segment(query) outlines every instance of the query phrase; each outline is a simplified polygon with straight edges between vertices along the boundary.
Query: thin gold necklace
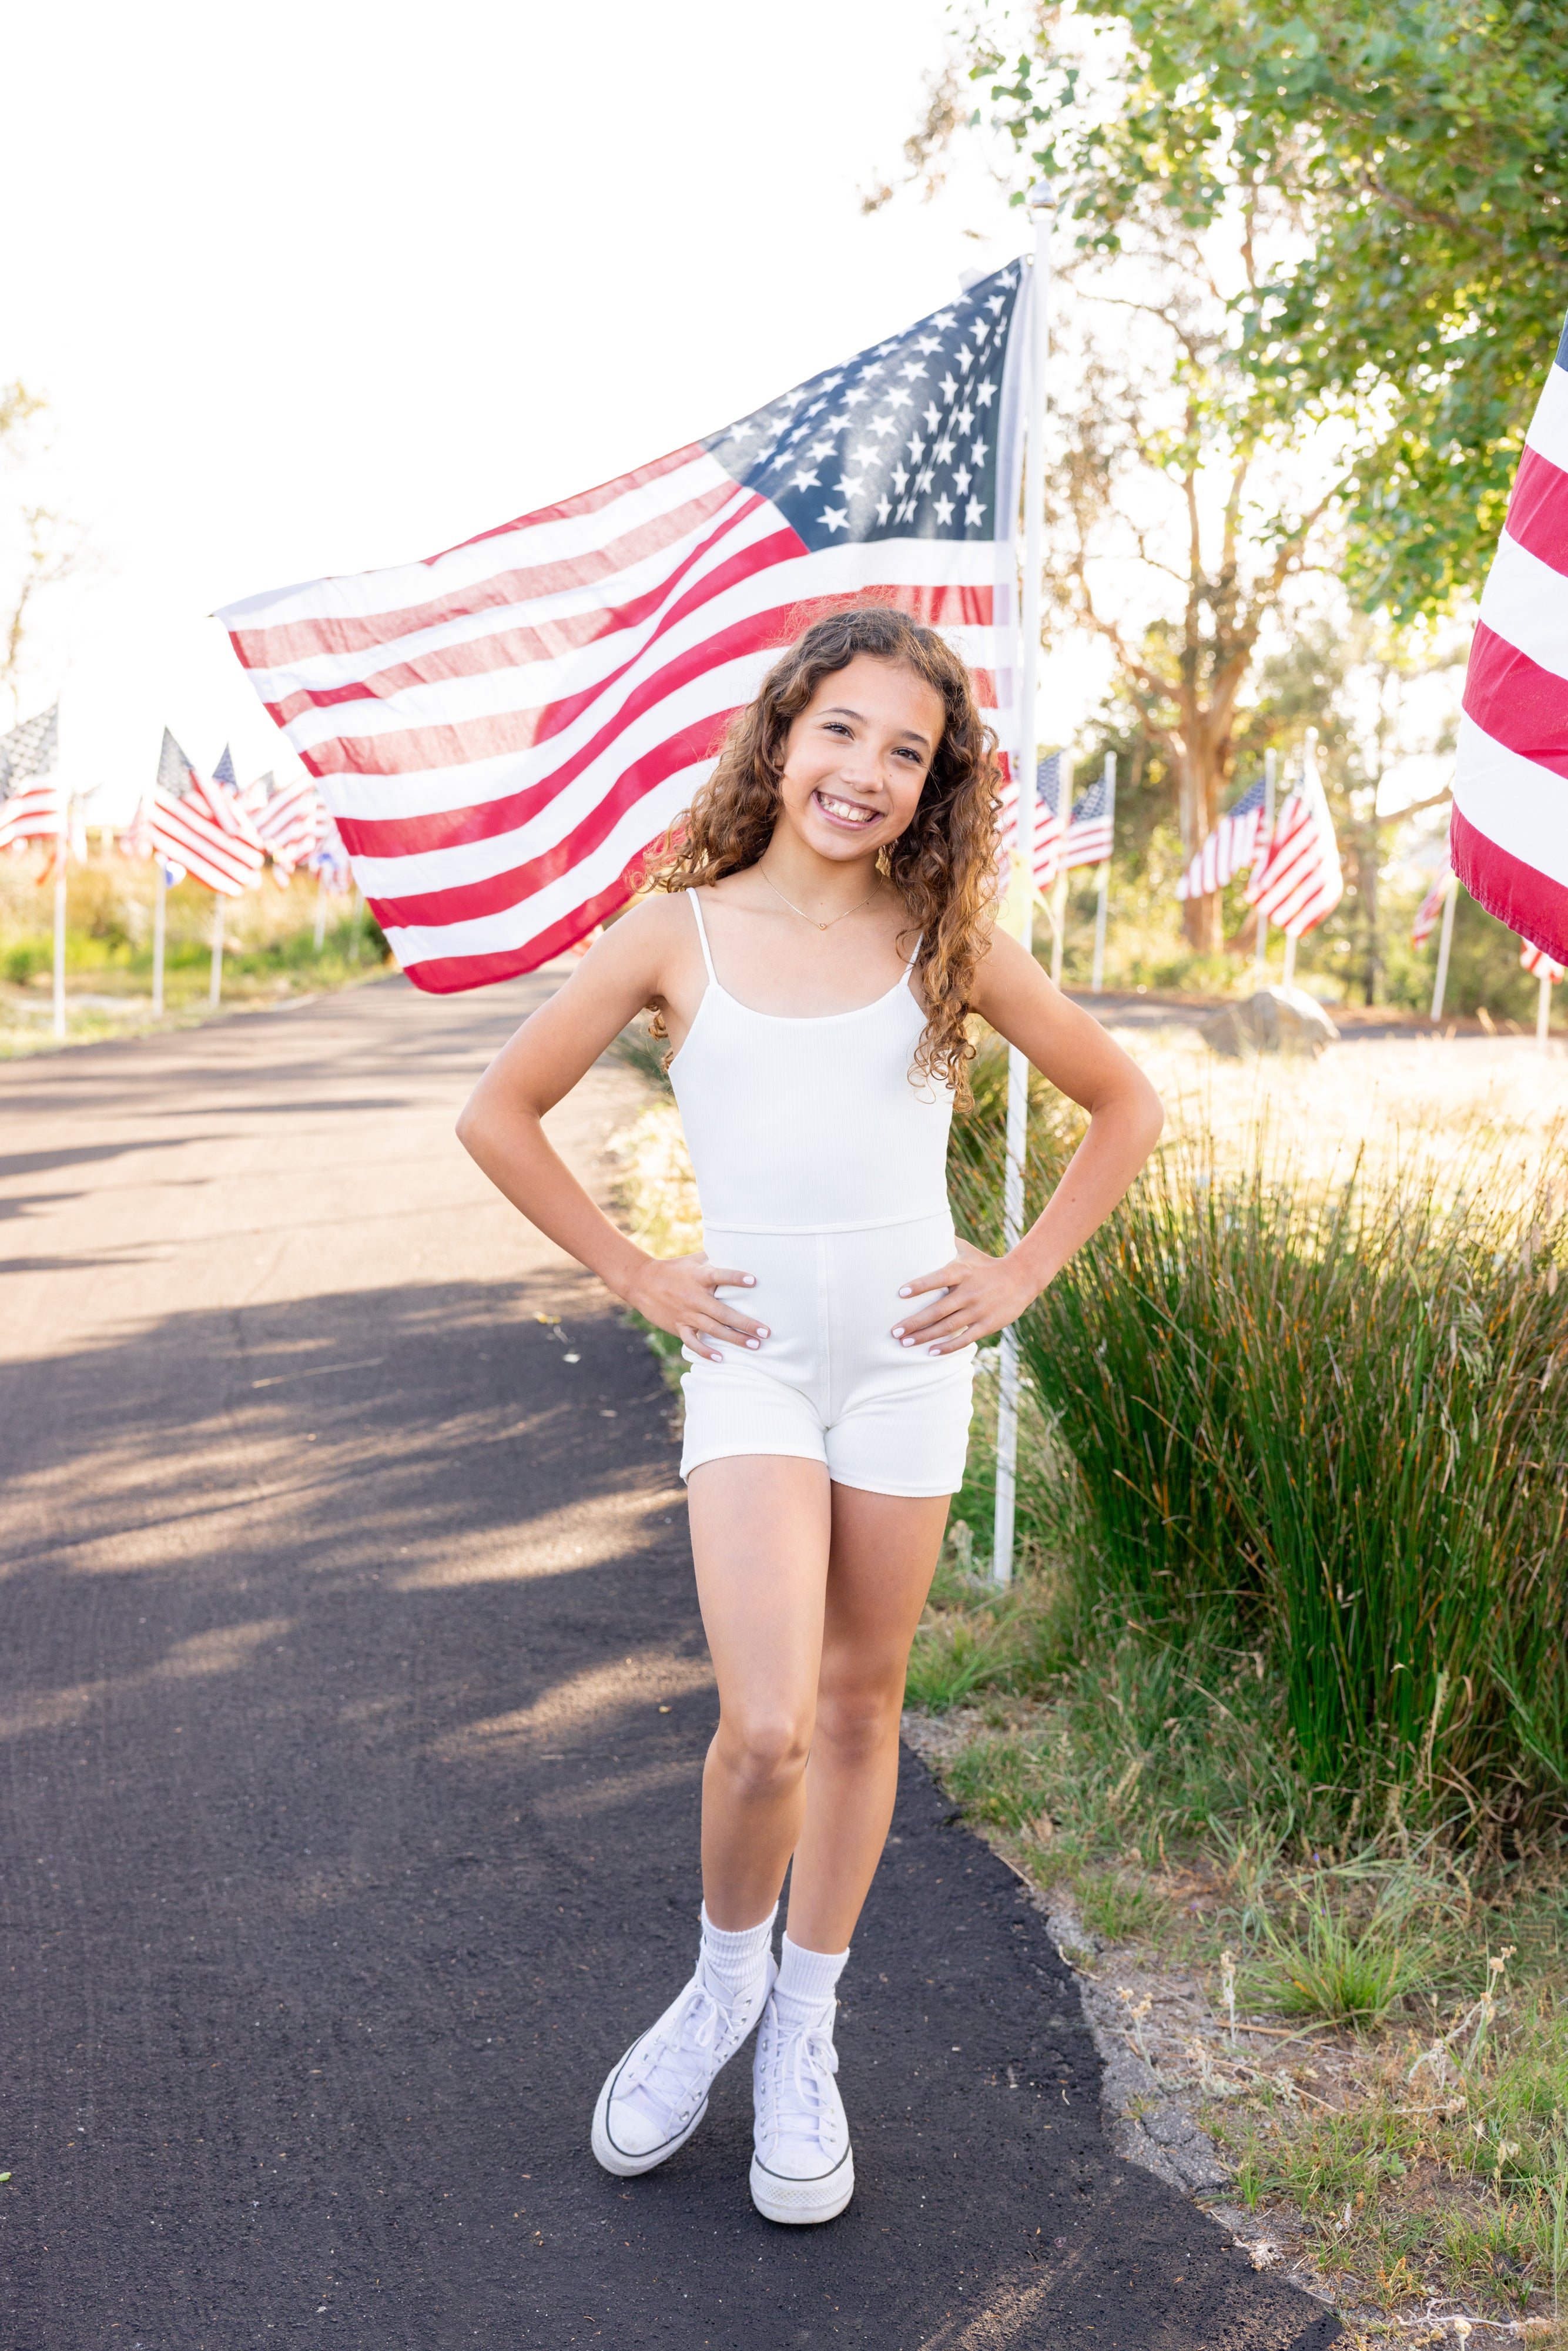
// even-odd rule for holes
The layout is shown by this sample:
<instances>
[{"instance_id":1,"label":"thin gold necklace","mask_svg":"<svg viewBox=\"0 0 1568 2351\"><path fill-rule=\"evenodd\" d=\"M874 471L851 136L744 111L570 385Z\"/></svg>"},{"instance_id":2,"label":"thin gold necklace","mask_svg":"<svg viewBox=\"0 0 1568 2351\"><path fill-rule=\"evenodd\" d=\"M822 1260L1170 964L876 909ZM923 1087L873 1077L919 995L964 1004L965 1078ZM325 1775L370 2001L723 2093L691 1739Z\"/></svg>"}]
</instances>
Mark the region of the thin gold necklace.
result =
<instances>
[{"instance_id":1,"label":"thin gold necklace","mask_svg":"<svg viewBox=\"0 0 1568 2351\"><path fill-rule=\"evenodd\" d=\"M862 910L872 903L873 893L857 905L846 909L825 924L819 922L794 904L769 879L760 861L756 870L770 889L790 911L810 923L821 932L825 932L852 913Z\"/></svg>"}]
</instances>

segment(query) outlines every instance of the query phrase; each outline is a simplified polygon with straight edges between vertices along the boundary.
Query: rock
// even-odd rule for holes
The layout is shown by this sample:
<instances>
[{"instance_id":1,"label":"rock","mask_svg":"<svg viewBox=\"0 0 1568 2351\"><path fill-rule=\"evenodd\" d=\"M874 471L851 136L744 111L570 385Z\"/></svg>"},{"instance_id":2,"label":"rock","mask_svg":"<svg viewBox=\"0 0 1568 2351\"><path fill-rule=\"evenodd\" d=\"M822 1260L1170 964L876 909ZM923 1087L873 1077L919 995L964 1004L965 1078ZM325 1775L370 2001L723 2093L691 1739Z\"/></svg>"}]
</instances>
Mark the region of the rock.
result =
<instances>
[{"instance_id":1,"label":"rock","mask_svg":"<svg viewBox=\"0 0 1568 2351\"><path fill-rule=\"evenodd\" d=\"M1325 1046L1338 1040L1339 1033L1321 1004L1299 988L1266 987L1200 1021L1197 1031L1211 1050L1226 1058L1247 1059L1264 1053L1319 1055Z\"/></svg>"}]
</instances>

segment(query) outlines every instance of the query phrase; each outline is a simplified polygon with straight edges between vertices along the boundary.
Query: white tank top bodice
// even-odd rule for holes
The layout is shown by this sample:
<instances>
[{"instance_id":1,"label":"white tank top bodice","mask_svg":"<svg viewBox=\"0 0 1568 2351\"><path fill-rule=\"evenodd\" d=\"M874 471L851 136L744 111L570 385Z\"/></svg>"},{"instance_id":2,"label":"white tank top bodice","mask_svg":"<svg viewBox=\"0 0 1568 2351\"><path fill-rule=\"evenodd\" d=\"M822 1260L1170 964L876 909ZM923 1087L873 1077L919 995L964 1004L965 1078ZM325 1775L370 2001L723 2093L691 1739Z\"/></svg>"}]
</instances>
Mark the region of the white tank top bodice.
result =
<instances>
[{"instance_id":1,"label":"white tank top bodice","mask_svg":"<svg viewBox=\"0 0 1568 2351\"><path fill-rule=\"evenodd\" d=\"M838 1014L803 1018L759 1013L737 1001L717 980L697 893L690 892L708 985L669 1074L684 1125L706 1227L727 1232L817 1232L852 1230L947 1215L946 1161L953 1103L952 1089L913 1072L914 1052L926 1021L909 985L915 956L894 987L868 1006Z\"/></svg>"}]
</instances>

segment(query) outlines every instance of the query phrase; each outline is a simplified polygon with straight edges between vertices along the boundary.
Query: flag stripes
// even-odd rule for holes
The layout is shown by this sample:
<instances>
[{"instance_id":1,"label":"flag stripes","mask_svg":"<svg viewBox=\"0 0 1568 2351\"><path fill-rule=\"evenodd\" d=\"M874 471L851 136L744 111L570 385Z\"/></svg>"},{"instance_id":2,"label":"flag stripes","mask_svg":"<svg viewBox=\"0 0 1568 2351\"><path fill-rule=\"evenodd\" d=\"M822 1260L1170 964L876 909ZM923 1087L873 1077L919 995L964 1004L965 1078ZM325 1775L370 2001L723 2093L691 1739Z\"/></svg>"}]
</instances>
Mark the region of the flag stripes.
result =
<instances>
[{"instance_id":1,"label":"flag stripes","mask_svg":"<svg viewBox=\"0 0 1568 2351\"><path fill-rule=\"evenodd\" d=\"M1454 788L1453 858L1456 870L1476 901L1554 961L1568 961L1568 335L1565 330L1530 427L1499 546L1484 592L1465 686Z\"/></svg>"},{"instance_id":2,"label":"flag stripes","mask_svg":"<svg viewBox=\"0 0 1568 2351\"><path fill-rule=\"evenodd\" d=\"M1266 782L1260 778L1241 795L1210 831L1177 882L1176 892L1178 900L1212 894L1254 863L1262 844L1266 813Z\"/></svg>"},{"instance_id":3,"label":"flag stripes","mask_svg":"<svg viewBox=\"0 0 1568 2351\"><path fill-rule=\"evenodd\" d=\"M319 787L396 957L420 986L446 992L537 967L623 903L642 853L674 822L709 771L726 727L774 660L817 615L852 601L892 604L940 629L973 671L981 706L997 717L1009 680L1018 396L1009 340L1021 275L1015 266L981 281L953 305L703 441L422 562L283 590L228 607L220 616L264 703Z\"/></svg>"}]
</instances>

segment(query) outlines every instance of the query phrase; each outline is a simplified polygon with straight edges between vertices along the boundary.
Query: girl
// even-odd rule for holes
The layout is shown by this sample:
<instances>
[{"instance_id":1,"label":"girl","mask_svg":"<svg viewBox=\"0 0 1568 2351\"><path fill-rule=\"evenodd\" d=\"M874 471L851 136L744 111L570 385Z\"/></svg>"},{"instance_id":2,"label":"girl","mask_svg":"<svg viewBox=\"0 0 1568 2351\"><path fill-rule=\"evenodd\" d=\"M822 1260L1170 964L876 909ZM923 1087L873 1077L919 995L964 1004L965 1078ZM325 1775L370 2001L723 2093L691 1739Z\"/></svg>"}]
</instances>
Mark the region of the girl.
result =
<instances>
[{"instance_id":1,"label":"girl","mask_svg":"<svg viewBox=\"0 0 1568 2351\"><path fill-rule=\"evenodd\" d=\"M835 2077L835 1986L891 1822L905 1665L965 1460L975 1343L1016 1320L1120 1199L1160 1133L1161 1105L1135 1065L991 922L997 845L995 770L965 665L936 632L887 608L859 607L815 622L775 666L739 717L649 896L607 932L491 1064L461 1118L460 1139L512 1203L639 1312L685 1343L685 1476L698 1593L721 1704L703 1782L701 1936L692 1980L611 2071L591 2119L592 2152L611 2173L632 2177L664 2162L699 2126L712 2080L756 2025L753 2199L774 2221L818 2223L841 2212L853 2189L853 2157ZM653 1259L601 1215L545 1139L541 1120L644 1007L672 1041L670 1072L695 1169L706 1247L691 1258ZM956 1242L944 1185L949 1119L967 1076L969 1013L977 1013L1091 1115L1085 1138L1035 1226L999 1259ZM770 1954L776 1907L787 1869L791 1889L780 1964Z\"/></svg>"}]
</instances>

